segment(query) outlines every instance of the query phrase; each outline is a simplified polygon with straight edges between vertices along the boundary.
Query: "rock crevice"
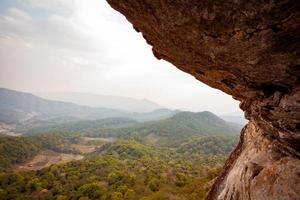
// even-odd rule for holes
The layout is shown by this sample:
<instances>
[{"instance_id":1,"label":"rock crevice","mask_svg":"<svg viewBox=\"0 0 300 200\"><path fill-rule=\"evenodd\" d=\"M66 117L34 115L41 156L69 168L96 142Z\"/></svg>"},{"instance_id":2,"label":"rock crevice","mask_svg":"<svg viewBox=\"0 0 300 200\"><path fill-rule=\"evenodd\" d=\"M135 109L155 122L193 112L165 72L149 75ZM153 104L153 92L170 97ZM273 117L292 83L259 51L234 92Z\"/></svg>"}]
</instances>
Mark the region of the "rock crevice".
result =
<instances>
[{"instance_id":1,"label":"rock crevice","mask_svg":"<svg viewBox=\"0 0 300 200\"><path fill-rule=\"evenodd\" d=\"M107 0L112 7L122 13L132 23L135 30L141 32L147 43L152 46L154 56L159 59L163 59L172 63L179 69L192 75L197 79L212 87L222 90L241 102L240 106L249 122L242 132L240 143L230 156L225 164L224 169L216 181L206 199L256 199L299 199L300 192L300 64L299 50L300 43L300 12L298 0L273 1L245 0L230 0L226 1L196 0Z\"/></svg>"}]
</instances>

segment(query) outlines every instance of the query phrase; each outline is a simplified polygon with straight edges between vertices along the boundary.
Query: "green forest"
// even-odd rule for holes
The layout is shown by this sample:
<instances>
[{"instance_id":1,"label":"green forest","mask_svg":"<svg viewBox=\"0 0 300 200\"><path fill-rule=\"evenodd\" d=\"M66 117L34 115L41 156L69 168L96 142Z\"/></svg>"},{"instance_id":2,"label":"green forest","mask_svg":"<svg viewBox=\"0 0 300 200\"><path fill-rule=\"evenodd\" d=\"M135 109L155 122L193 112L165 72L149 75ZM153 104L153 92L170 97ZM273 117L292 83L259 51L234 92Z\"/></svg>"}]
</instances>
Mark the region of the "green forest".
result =
<instances>
[{"instance_id":1,"label":"green forest","mask_svg":"<svg viewBox=\"0 0 300 200\"><path fill-rule=\"evenodd\" d=\"M223 153L217 154L203 154L198 152L185 154L184 148L180 148L180 151L164 148L160 148L140 143L134 140L118 140L118 141L104 145L95 152L83 160L70 162L65 164L51 166L38 171L22 172L4 172L0 173L0 193L1 199L113 199L111 200L121 199L202 199L205 195L219 171L226 156L225 148ZM32 148L32 153L36 153L36 149ZM26 139L19 142L26 144ZM30 156L27 150L25 156Z\"/></svg>"},{"instance_id":2,"label":"green forest","mask_svg":"<svg viewBox=\"0 0 300 200\"><path fill-rule=\"evenodd\" d=\"M238 128L230 125L209 112L200 114L184 112L167 119L141 123L123 119L109 119L94 121L82 121L78 123L73 122L59 125L37 128L29 134L18 137L0 136L0 199L6 200L13 199L86 200L91 199L116 200L200 200L204 198L222 167L227 156L234 148L237 142ZM39 170L23 171L16 171L13 166L26 163L45 150L67 154L81 154L85 158L64 163L50 165ZM93 151L86 153L80 152L76 146L93 147Z\"/></svg>"}]
</instances>

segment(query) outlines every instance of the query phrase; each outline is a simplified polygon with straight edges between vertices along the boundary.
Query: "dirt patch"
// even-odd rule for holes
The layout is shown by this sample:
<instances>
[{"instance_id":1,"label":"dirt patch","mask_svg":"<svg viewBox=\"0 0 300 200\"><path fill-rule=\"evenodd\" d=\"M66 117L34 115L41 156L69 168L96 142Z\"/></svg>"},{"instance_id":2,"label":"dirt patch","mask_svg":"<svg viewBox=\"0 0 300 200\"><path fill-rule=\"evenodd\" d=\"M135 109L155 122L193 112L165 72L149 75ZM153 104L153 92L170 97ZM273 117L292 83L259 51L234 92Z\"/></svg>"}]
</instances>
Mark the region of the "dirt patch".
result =
<instances>
[{"instance_id":1,"label":"dirt patch","mask_svg":"<svg viewBox=\"0 0 300 200\"><path fill-rule=\"evenodd\" d=\"M147 136L146 135L146 139L148 143L153 145L157 143L160 138L154 134L152 133L150 134Z\"/></svg>"},{"instance_id":2,"label":"dirt patch","mask_svg":"<svg viewBox=\"0 0 300 200\"><path fill-rule=\"evenodd\" d=\"M82 154L87 154L91 153L95 151L97 147L99 147L107 143L113 142L114 140L114 138L109 138L91 137L83 137L80 139L82 139L80 143L78 144L72 144L72 147L77 150Z\"/></svg>"},{"instance_id":3,"label":"dirt patch","mask_svg":"<svg viewBox=\"0 0 300 200\"><path fill-rule=\"evenodd\" d=\"M80 155L69 154L59 153L49 150L44 150L46 151L42 151L30 161L26 163L22 164L14 165L13 168L14 171L23 171L38 170L49 166L53 164L59 164L68 162L74 160L79 160L84 158L84 156Z\"/></svg>"},{"instance_id":4,"label":"dirt patch","mask_svg":"<svg viewBox=\"0 0 300 200\"><path fill-rule=\"evenodd\" d=\"M116 139L114 138L108 138L94 137L83 137L84 141L88 141L86 142L91 141L99 141L108 142L112 142Z\"/></svg>"},{"instance_id":5,"label":"dirt patch","mask_svg":"<svg viewBox=\"0 0 300 200\"><path fill-rule=\"evenodd\" d=\"M73 144L72 147L79 151L81 154L86 154L94 152L97 146L89 145L77 144Z\"/></svg>"},{"instance_id":6,"label":"dirt patch","mask_svg":"<svg viewBox=\"0 0 300 200\"><path fill-rule=\"evenodd\" d=\"M15 126L13 125L11 125L3 123L0 122L0 135L12 136L17 137L23 135L20 133L16 133L15 130Z\"/></svg>"}]
</instances>

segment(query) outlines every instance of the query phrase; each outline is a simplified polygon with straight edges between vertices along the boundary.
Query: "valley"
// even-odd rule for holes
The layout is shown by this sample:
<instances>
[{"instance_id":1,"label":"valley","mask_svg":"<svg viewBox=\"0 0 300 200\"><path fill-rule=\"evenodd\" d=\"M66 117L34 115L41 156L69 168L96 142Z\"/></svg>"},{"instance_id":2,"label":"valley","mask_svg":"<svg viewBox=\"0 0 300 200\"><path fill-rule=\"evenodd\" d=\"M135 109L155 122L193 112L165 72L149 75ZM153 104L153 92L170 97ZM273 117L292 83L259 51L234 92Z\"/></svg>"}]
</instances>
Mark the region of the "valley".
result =
<instances>
[{"instance_id":1,"label":"valley","mask_svg":"<svg viewBox=\"0 0 300 200\"><path fill-rule=\"evenodd\" d=\"M204 198L219 172L228 154L233 150L237 143L240 126L225 121L211 112L206 111L197 113L180 111L154 111L160 113L173 113L169 115L152 115L152 120L138 120L129 116L118 115L114 117L94 118L86 117L85 111L81 114L81 107L74 116L76 106L67 104L71 112L60 111L65 102L53 103L31 97L25 103L32 106L26 106L18 100L20 94L16 92L11 96L4 111L0 115L2 132L0 139L0 199L70 199L137 200L171 200L175 199L186 200L200 200ZM45 108L49 109L50 105L57 108L57 113L43 113ZM24 116L34 111L36 113L33 118L25 120ZM16 115L16 108L25 115ZM7 134L9 133L22 133L20 134ZM44 103L35 103L40 101Z\"/></svg>"}]
</instances>

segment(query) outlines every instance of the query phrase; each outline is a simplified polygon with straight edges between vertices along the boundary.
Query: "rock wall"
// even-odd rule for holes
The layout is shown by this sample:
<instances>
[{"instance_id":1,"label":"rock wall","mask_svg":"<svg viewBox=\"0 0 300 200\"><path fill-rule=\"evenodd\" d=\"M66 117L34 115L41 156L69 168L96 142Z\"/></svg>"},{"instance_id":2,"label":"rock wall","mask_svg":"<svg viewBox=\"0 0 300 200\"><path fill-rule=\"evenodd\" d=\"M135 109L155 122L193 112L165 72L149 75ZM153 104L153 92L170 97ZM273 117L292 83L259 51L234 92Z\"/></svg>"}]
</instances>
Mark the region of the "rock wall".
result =
<instances>
[{"instance_id":1,"label":"rock wall","mask_svg":"<svg viewBox=\"0 0 300 200\"><path fill-rule=\"evenodd\" d=\"M153 47L153 53L156 58L166 60L172 63L179 69L191 74L197 79L212 87L222 90L241 102L240 107L245 113L246 118L250 121L242 131L240 143L226 161L223 171L217 179L207 197L208 200L216 199L225 200L257 200L261 199L265 200L300 199L300 54L300 4L298 0L200 0L107 0L112 7L122 13L132 23L135 30L141 32L147 43Z\"/></svg>"}]
</instances>

